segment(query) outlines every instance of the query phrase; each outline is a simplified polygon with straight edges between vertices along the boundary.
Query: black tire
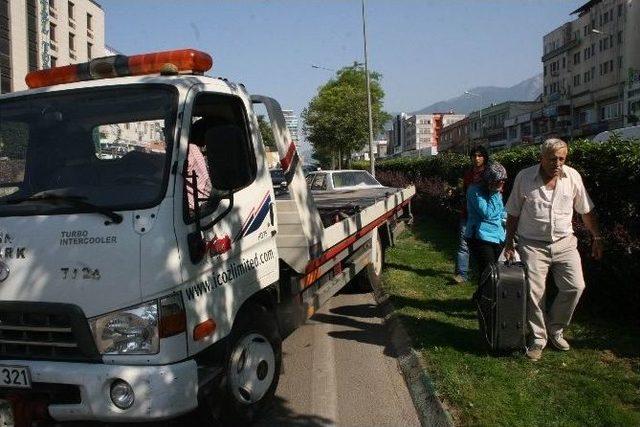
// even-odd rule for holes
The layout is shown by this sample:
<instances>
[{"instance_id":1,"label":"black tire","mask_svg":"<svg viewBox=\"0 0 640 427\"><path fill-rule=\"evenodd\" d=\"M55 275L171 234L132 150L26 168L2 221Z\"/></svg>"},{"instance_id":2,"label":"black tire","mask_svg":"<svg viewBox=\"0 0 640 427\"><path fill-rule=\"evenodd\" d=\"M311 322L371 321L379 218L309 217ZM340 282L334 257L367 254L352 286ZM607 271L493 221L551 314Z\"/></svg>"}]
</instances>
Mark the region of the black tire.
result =
<instances>
[{"instance_id":1,"label":"black tire","mask_svg":"<svg viewBox=\"0 0 640 427\"><path fill-rule=\"evenodd\" d=\"M354 279L352 288L359 292L372 292L380 289L381 276L385 261L385 255L384 248L381 237L377 234L373 244L375 247L371 248L378 256L376 259L375 255L371 263L366 266Z\"/></svg>"},{"instance_id":2,"label":"black tire","mask_svg":"<svg viewBox=\"0 0 640 427\"><path fill-rule=\"evenodd\" d=\"M207 402L201 402L201 417L208 425L239 426L251 424L259 413L269 406L273 399L279 381L282 359L282 342L275 317L267 309L260 305L251 305L239 313L230 335L224 370L215 392ZM241 376L255 387L252 394L244 384L240 384Z\"/></svg>"}]
</instances>

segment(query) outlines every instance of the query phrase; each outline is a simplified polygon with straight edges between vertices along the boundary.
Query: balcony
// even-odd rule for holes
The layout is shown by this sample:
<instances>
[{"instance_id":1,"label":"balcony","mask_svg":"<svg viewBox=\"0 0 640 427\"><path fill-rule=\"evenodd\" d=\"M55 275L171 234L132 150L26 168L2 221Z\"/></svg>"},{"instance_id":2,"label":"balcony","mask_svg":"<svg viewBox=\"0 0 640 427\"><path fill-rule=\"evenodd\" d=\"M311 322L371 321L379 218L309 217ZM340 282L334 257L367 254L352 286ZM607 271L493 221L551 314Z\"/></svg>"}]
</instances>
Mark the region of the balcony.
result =
<instances>
[{"instance_id":1,"label":"balcony","mask_svg":"<svg viewBox=\"0 0 640 427\"><path fill-rule=\"evenodd\" d=\"M568 42L561 46L549 52L542 56L542 62L545 62L554 57L578 46L581 41L577 38L573 38Z\"/></svg>"}]
</instances>

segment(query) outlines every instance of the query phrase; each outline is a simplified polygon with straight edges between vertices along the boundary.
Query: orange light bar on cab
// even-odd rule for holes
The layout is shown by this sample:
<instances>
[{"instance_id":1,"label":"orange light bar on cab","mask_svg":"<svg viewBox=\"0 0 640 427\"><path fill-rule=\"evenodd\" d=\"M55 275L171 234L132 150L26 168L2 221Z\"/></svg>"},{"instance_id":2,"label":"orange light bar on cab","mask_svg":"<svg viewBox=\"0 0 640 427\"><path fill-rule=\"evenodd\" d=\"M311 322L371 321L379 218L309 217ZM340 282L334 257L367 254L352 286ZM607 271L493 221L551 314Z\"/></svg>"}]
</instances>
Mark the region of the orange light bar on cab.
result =
<instances>
[{"instance_id":1,"label":"orange light bar on cab","mask_svg":"<svg viewBox=\"0 0 640 427\"><path fill-rule=\"evenodd\" d=\"M150 53L132 56L118 55L93 59L88 62L36 71L28 73L25 79L27 84L31 88L36 88L53 85L104 78L153 74L159 73L164 70L173 70L177 72L186 72L203 73L212 68L213 62L212 57L206 53L191 49L178 50Z\"/></svg>"}]
</instances>

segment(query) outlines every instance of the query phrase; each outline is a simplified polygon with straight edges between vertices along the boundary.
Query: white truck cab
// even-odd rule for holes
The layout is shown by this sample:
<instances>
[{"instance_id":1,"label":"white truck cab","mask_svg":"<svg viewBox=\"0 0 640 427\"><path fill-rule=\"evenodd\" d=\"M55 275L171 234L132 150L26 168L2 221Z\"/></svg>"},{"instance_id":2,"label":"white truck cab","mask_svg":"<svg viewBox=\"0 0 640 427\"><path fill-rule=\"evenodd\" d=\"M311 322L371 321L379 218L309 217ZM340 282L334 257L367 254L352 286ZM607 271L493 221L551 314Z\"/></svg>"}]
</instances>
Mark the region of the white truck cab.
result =
<instances>
[{"instance_id":1,"label":"white truck cab","mask_svg":"<svg viewBox=\"0 0 640 427\"><path fill-rule=\"evenodd\" d=\"M191 49L139 55L98 58L88 63L32 72L26 77L31 90L0 96L0 399L5 402L4 416L23 426L37 420L131 422L171 419L199 408L204 415L237 423L250 421L275 392L280 372L282 338L350 280L379 275L385 247L392 244L395 224L411 220L410 201L416 190L386 188L348 205L317 206L306 186L300 162L276 100L248 94L243 85L202 75L212 66L211 56ZM256 116L252 104L261 102L268 112L290 192L281 199L275 197Z\"/></svg>"}]
</instances>

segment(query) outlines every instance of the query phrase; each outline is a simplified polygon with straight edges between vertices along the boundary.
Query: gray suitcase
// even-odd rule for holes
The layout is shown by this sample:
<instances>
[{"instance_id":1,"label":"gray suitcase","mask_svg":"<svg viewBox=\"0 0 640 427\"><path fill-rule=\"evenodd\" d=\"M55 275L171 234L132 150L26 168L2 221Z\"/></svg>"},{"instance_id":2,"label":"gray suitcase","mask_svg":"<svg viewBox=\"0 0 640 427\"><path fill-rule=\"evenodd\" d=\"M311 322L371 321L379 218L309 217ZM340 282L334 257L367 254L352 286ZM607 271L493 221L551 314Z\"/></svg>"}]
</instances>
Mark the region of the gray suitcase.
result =
<instances>
[{"instance_id":1,"label":"gray suitcase","mask_svg":"<svg viewBox=\"0 0 640 427\"><path fill-rule=\"evenodd\" d=\"M528 294L528 286L526 278L526 266L521 262L499 262L489 266L481 276L480 285L474 297L477 305L479 323L481 336L491 350L498 352L502 352L520 349L524 349L526 344L526 317Z\"/></svg>"}]
</instances>

